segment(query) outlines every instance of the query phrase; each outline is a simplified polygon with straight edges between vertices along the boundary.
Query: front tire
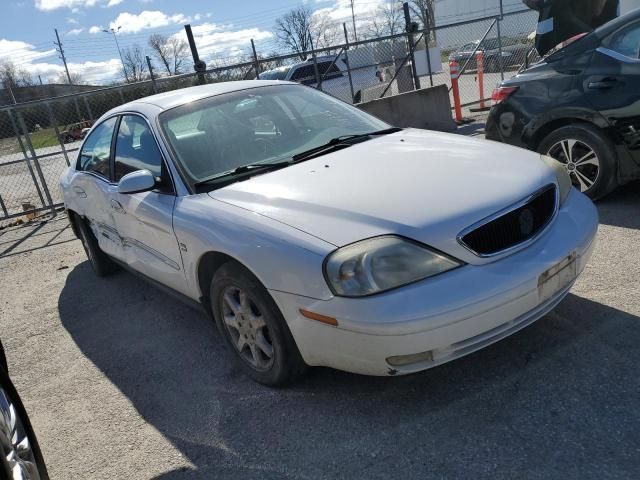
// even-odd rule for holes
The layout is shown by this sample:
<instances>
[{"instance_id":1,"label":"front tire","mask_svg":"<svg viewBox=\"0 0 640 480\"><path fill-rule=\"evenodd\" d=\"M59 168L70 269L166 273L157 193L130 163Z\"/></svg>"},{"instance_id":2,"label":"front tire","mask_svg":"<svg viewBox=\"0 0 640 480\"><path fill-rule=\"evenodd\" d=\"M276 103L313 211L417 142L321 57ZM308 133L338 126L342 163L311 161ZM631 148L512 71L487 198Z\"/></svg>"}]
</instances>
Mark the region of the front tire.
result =
<instances>
[{"instance_id":1,"label":"front tire","mask_svg":"<svg viewBox=\"0 0 640 480\"><path fill-rule=\"evenodd\" d=\"M284 319L276 304L263 285L245 268L234 262L228 262L219 268L212 280L210 290L210 300L217 326L226 343L240 361L240 365L244 372L256 382L273 387L286 385L301 377L307 368Z\"/></svg>"},{"instance_id":2,"label":"front tire","mask_svg":"<svg viewBox=\"0 0 640 480\"><path fill-rule=\"evenodd\" d=\"M617 185L617 157L615 148L611 141L596 127L585 124L575 124L560 128L545 137L541 142L538 148L538 152L551 157L564 164L571 178L573 185L580 191L595 200L603 197L615 189Z\"/></svg>"},{"instance_id":3,"label":"front tire","mask_svg":"<svg viewBox=\"0 0 640 480\"><path fill-rule=\"evenodd\" d=\"M117 264L106 254L100 248L98 242L87 222L74 214L74 220L76 223L80 239L88 259L95 274L99 277L104 277L110 275L118 269Z\"/></svg>"}]
</instances>

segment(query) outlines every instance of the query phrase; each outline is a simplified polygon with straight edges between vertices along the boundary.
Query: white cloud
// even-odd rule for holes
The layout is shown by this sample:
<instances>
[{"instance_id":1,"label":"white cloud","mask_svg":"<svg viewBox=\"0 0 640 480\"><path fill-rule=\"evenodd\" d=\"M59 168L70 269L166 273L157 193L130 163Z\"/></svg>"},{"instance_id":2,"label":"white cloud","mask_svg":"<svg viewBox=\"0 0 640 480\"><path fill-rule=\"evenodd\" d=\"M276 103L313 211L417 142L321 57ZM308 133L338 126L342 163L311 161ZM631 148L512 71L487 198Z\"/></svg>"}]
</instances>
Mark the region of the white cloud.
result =
<instances>
[{"instance_id":1,"label":"white cloud","mask_svg":"<svg viewBox=\"0 0 640 480\"><path fill-rule=\"evenodd\" d=\"M9 60L21 65L39 59L49 57L55 54L56 52L55 48L43 51L36 50L34 46L28 43L20 41L15 41L4 39L0 39L0 60Z\"/></svg>"},{"instance_id":2,"label":"white cloud","mask_svg":"<svg viewBox=\"0 0 640 480\"><path fill-rule=\"evenodd\" d=\"M125 0L35 0L35 7L40 10L45 11L51 11L64 8L70 9L74 13L78 12L80 8L85 8L94 7L101 4L104 7L112 7L120 4Z\"/></svg>"},{"instance_id":3,"label":"white cloud","mask_svg":"<svg viewBox=\"0 0 640 480\"><path fill-rule=\"evenodd\" d=\"M200 57L209 63L213 59L223 57L235 57L247 52L250 48L250 42L252 38L255 42L270 39L274 36L270 31L262 30L258 28L249 28L236 30L233 25L222 25L210 23L206 23L192 27L192 30ZM186 41L186 34L182 31L173 35ZM209 66L214 67L211 63Z\"/></svg>"},{"instance_id":4,"label":"white cloud","mask_svg":"<svg viewBox=\"0 0 640 480\"><path fill-rule=\"evenodd\" d=\"M89 33L94 34L101 32L104 29L100 26L93 26L88 29Z\"/></svg>"},{"instance_id":5,"label":"white cloud","mask_svg":"<svg viewBox=\"0 0 640 480\"><path fill-rule=\"evenodd\" d=\"M69 18L66 19L66 21L68 24L75 25L79 24L78 20L69 17Z\"/></svg>"},{"instance_id":6,"label":"white cloud","mask_svg":"<svg viewBox=\"0 0 640 480\"><path fill-rule=\"evenodd\" d=\"M67 8L72 9L80 7L91 7L96 5L99 0L35 0L35 5L37 9L45 11L50 11L55 10L61 8Z\"/></svg>"},{"instance_id":7,"label":"white cloud","mask_svg":"<svg viewBox=\"0 0 640 480\"><path fill-rule=\"evenodd\" d=\"M85 31L85 28L81 27L79 28L75 28L70 30L66 32L66 35L77 35Z\"/></svg>"},{"instance_id":8,"label":"white cloud","mask_svg":"<svg viewBox=\"0 0 640 480\"><path fill-rule=\"evenodd\" d=\"M187 23L191 19L180 13L172 15L168 15L160 11L149 11L145 10L138 15L126 12L119 14L117 18L110 23L110 28L116 28L121 27L121 33L136 33L142 30L151 29L166 26L172 24Z\"/></svg>"}]
</instances>

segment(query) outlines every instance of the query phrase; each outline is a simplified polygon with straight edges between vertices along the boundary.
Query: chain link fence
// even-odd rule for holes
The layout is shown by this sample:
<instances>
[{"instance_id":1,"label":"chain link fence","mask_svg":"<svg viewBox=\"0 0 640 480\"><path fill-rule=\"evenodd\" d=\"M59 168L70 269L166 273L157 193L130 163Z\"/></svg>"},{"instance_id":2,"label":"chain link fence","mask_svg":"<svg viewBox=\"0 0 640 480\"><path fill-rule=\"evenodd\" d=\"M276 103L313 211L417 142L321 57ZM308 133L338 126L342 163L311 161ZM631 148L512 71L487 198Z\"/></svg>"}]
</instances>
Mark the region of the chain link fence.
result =
<instances>
[{"instance_id":1,"label":"chain link fence","mask_svg":"<svg viewBox=\"0 0 640 480\"><path fill-rule=\"evenodd\" d=\"M68 165L75 161L84 135L99 117L118 105L150 95L202 84L259 78L296 81L325 92L349 103L355 104L435 85L451 85L449 60L456 60L463 71L459 81L461 102L466 115L473 115L473 108L489 98L492 90L503 78L512 76L526 64L538 60L532 53L533 41L531 34L535 29L537 18L535 12L527 10L505 15L425 29L378 38L317 49L313 51L261 58L257 56L250 60L207 70L203 72L151 79L146 81L0 107L0 226L13 218L26 216L30 218L42 211L53 211L62 205L62 197L58 187L58 179ZM477 51L483 52L485 91L479 91Z\"/></svg>"}]
</instances>

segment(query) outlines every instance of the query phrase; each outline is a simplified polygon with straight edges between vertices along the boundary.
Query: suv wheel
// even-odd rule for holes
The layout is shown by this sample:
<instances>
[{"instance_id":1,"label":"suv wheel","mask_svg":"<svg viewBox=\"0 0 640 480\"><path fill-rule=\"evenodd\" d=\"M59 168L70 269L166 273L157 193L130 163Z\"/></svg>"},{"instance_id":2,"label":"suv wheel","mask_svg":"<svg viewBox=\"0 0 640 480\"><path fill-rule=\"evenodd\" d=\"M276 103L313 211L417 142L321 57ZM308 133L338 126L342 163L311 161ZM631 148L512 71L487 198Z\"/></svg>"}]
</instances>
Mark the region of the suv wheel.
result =
<instances>
[{"instance_id":1,"label":"suv wheel","mask_svg":"<svg viewBox=\"0 0 640 480\"><path fill-rule=\"evenodd\" d=\"M564 164L575 188L593 199L601 198L611 192L617 185L617 157L615 148L610 140L599 130L594 126L583 124L576 124L563 127L553 132L543 139L538 148L538 152L551 157Z\"/></svg>"}]
</instances>

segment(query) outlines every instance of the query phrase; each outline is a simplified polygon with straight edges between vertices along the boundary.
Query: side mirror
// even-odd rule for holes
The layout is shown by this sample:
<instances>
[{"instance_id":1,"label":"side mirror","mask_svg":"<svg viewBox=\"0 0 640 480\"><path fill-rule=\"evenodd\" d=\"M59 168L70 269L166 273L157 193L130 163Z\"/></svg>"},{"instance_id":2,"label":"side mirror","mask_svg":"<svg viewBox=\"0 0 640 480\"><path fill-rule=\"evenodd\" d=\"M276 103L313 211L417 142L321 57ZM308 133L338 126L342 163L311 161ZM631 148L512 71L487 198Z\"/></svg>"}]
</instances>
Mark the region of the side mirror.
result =
<instances>
[{"instance_id":1,"label":"side mirror","mask_svg":"<svg viewBox=\"0 0 640 480\"><path fill-rule=\"evenodd\" d=\"M152 190L156 185L156 181L152 173L148 170L137 170L122 177L118 184L118 192L124 194L132 194Z\"/></svg>"}]
</instances>

